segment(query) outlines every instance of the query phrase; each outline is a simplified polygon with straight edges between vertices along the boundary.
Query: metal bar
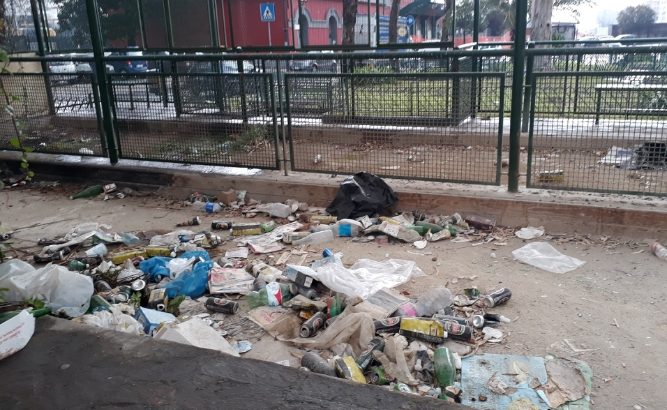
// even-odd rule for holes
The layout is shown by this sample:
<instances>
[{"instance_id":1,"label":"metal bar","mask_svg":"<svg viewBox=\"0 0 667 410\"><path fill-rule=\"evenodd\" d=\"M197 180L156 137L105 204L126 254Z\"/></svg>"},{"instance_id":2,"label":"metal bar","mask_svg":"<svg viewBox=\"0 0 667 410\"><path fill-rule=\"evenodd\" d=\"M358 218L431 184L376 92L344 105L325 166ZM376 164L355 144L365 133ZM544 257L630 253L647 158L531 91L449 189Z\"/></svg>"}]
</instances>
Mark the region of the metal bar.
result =
<instances>
[{"instance_id":1,"label":"metal bar","mask_svg":"<svg viewBox=\"0 0 667 410\"><path fill-rule=\"evenodd\" d=\"M379 1L381 0L376 0L376 6L375 13L376 25L375 29L376 33L376 43L375 47L377 48L380 47L380 20L379 5Z\"/></svg>"},{"instance_id":2,"label":"metal bar","mask_svg":"<svg viewBox=\"0 0 667 410\"><path fill-rule=\"evenodd\" d=\"M563 92L561 106L561 113L563 114L565 113L567 98L568 77L564 77L563 82ZM570 56L569 54L565 56L566 58L565 69L566 73L569 69L569 60Z\"/></svg>"},{"instance_id":3,"label":"metal bar","mask_svg":"<svg viewBox=\"0 0 667 410\"><path fill-rule=\"evenodd\" d=\"M274 141L276 168L279 169L280 165L279 141L278 136L277 111L276 102L273 83L273 76L269 74L265 74L265 91L270 94L270 98L272 121L272 129ZM283 153L285 147L283 145Z\"/></svg>"},{"instance_id":4,"label":"metal bar","mask_svg":"<svg viewBox=\"0 0 667 410\"><path fill-rule=\"evenodd\" d=\"M243 60L239 59L237 62L237 66L239 74L240 95L241 103L242 119L244 124L248 124L247 102L246 95L245 81L244 77Z\"/></svg>"},{"instance_id":5,"label":"metal bar","mask_svg":"<svg viewBox=\"0 0 667 410\"><path fill-rule=\"evenodd\" d=\"M39 0L39 6L40 20L42 23L42 29L44 38L46 42L46 48L47 52L51 52L51 46L49 38L49 31L48 20L46 16L46 10L44 0Z\"/></svg>"},{"instance_id":6,"label":"metal bar","mask_svg":"<svg viewBox=\"0 0 667 410\"><path fill-rule=\"evenodd\" d=\"M217 13L216 0L208 0L208 5L209 23L210 31L211 45L215 48L220 48L220 40L218 26L218 18Z\"/></svg>"},{"instance_id":7,"label":"metal bar","mask_svg":"<svg viewBox=\"0 0 667 410\"><path fill-rule=\"evenodd\" d=\"M518 192L519 187L520 169L520 143L522 103L524 80L524 65L525 61L527 0L517 0L516 5L515 28L515 44L513 50L513 66L512 97L510 123L509 171L508 172L508 192Z\"/></svg>"},{"instance_id":8,"label":"metal bar","mask_svg":"<svg viewBox=\"0 0 667 410\"><path fill-rule=\"evenodd\" d=\"M456 2L457 1L453 0L451 1L452 15L451 25L452 25L451 31L452 39L451 43L453 48L453 46L455 37L456 37L456 23L455 25L456 17Z\"/></svg>"},{"instance_id":9,"label":"metal bar","mask_svg":"<svg viewBox=\"0 0 667 410\"><path fill-rule=\"evenodd\" d=\"M176 116L180 117L182 113L182 103L180 91L180 85L178 75L177 60L171 60L172 88L172 92L174 100L174 107ZM168 46L170 50L174 50L174 41L170 0L163 0L165 29L167 33ZM157 56L163 58L166 56Z\"/></svg>"},{"instance_id":10,"label":"metal bar","mask_svg":"<svg viewBox=\"0 0 667 410\"><path fill-rule=\"evenodd\" d=\"M579 75L575 76L574 98L573 112L577 112L578 99L579 89ZM577 57L576 72L579 73L581 64L583 58L583 54L578 54Z\"/></svg>"},{"instance_id":11,"label":"metal bar","mask_svg":"<svg viewBox=\"0 0 667 410\"><path fill-rule=\"evenodd\" d=\"M45 55L44 39L42 36L42 32L40 28L40 22L37 0L30 0L31 11L33 19L38 49L38 55L43 58ZM55 111L53 94L50 80L48 76L48 65L44 59L40 60L41 69L44 74L45 91L46 91L50 115L54 115ZM16 60L13 57L12 60Z\"/></svg>"},{"instance_id":12,"label":"metal bar","mask_svg":"<svg viewBox=\"0 0 667 410\"><path fill-rule=\"evenodd\" d=\"M529 104L531 100L531 95L533 91L531 87L534 68L534 61L535 57L531 55L527 56L526 68L525 89L525 93L523 101L523 110L522 127L521 132L526 132L528 131L530 116L531 114ZM534 48L535 44L531 42L528 46L530 50L530 48Z\"/></svg>"},{"instance_id":13,"label":"metal bar","mask_svg":"<svg viewBox=\"0 0 667 410\"><path fill-rule=\"evenodd\" d=\"M104 51L100 28L99 17L96 0L86 0L86 6L95 63L95 70L99 84L100 92L100 100L102 111L105 134L110 162L114 164L118 162L119 152L114 123L114 118L111 107L112 103L109 92L109 85L107 81L106 66L104 59Z\"/></svg>"},{"instance_id":14,"label":"metal bar","mask_svg":"<svg viewBox=\"0 0 667 410\"><path fill-rule=\"evenodd\" d=\"M499 84L500 90L500 95L498 111L499 116L498 135L497 151L496 160L496 185L501 185L502 161L502 148L504 111L505 87L505 76L501 76Z\"/></svg>"},{"instance_id":15,"label":"metal bar","mask_svg":"<svg viewBox=\"0 0 667 410\"><path fill-rule=\"evenodd\" d=\"M534 145L533 147L534 127L535 114L536 102L536 92L531 92L531 102L530 104L531 110L529 132L528 140L527 157L527 162L526 187L532 187L532 171L533 153ZM531 90L536 90L537 78L536 76L532 76L531 85Z\"/></svg>"},{"instance_id":16,"label":"metal bar","mask_svg":"<svg viewBox=\"0 0 667 410\"><path fill-rule=\"evenodd\" d=\"M599 121L601 108L601 100L602 90L600 89L596 89L596 106L595 121L595 125L599 125Z\"/></svg>"},{"instance_id":17,"label":"metal bar","mask_svg":"<svg viewBox=\"0 0 667 410\"><path fill-rule=\"evenodd\" d=\"M368 41L368 45L370 48L371 44L371 0L367 0L367 23Z\"/></svg>"},{"instance_id":18,"label":"metal bar","mask_svg":"<svg viewBox=\"0 0 667 410\"><path fill-rule=\"evenodd\" d=\"M472 47L477 50L477 44L479 41L479 36L480 4L480 0L473 0L473 36L472 41L476 44Z\"/></svg>"},{"instance_id":19,"label":"metal bar","mask_svg":"<svg viewBox=\"0 0 667 410\"><path fill-rule=\"evenodd\" d=\"M231 4L231 0L226 0L228 18L229 24L229 28L231 47L233 50L236 46L235 43L234 34L234 30L232 13Z\"/></svg>"},{"instance_id":20,"label":"metal bar","mask_svg":"<svg viewBox=\"0 0 667 410\"><path fill-rule=\"evenodd\" d=\"M298 33L299 31L299 48L303 48L306 45L304 41L304 31L301 26L302 19L304 18L302 0L297 0L298 4L298 9L299 15L298 20L296 24L297 24L299 28Z\"/></svg>"},{"instance_id":21,"label":"metal bar","mask_svg":"<svg viewBox=\"0 0 667 410\"><path fill-rule=\"evenodd\" d=\"M286 138L289 138L289 150L291 170L295 170L294 156L294 152L292 136L292 126L290 105L289 98L290 91L289 90L289 81L290 77L287 73L283 78L284 89L285 103L285 108L284 110L287 117L287 134L284 133L285 129L283 118L281 114L281 121L283 125L283 149L284 147ZM284 148L283 152L284 162L285 160L284 169L286 177L288 173L287 168L287 152Z\"/></svg>"},{"instance_id":22,"label":"metal bar","mask_svg":"<svg viewBox=\"0 0 667 410\"><path fill-rule=\"evenodd\" d=\"M147 47L146 40L147 34L146 36L145 22L145 18L143 8L143 0L137 0L137 5L139 21L140 30L141 38L141 45L143 50Z\"/></svg>"}]
</instances>

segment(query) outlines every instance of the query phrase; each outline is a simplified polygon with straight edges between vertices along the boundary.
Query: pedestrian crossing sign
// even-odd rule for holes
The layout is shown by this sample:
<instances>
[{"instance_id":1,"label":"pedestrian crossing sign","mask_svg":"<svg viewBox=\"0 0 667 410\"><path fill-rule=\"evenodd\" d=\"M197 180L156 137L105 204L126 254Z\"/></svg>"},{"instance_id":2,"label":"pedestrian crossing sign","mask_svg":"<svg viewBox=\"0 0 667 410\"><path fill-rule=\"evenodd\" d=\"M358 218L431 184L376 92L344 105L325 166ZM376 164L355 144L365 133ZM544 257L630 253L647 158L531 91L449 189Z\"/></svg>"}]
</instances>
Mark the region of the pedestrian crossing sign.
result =
<instances>
[{"instance_id":1,"label":"pedestrian crossing sign","mask_svg":"<svg viewBox=\"0 0 667 410\"><path fill-rule=\"evenodd\" d=\"M275 4L273 3L260 3L260 17L262 22L275 22L276 19L275 14Z\"/></svg>"}]
</instances>

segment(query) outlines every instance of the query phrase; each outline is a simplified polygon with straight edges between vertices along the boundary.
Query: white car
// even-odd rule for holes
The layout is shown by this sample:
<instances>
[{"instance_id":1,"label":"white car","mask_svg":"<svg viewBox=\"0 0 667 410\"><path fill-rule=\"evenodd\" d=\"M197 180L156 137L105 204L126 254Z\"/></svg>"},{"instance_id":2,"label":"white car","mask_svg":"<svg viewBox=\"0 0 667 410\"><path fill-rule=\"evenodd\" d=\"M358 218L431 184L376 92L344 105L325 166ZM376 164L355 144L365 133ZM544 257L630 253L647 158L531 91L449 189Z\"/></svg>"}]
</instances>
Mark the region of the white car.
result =
<instances>
[{"instance_id":1,"label":"white car","mask_svg":"<svg viewBox=\"0 0 667 410\"><path fill-rule=\"evenodd\" d=\"M76 65L71 61L56 61L54 62L48 62L48 68L49 72L56 74L76 74L77 70Z\"/></svg>"}]
</instances>

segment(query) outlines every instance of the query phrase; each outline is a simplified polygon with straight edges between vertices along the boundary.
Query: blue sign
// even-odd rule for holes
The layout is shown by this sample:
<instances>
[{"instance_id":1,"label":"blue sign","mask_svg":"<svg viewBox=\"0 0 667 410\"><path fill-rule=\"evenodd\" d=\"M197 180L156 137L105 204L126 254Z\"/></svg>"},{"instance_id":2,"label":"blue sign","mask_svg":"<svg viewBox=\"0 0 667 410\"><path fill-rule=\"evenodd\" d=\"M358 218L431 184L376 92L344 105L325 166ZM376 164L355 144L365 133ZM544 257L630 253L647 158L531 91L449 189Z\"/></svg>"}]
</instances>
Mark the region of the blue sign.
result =
<instances>
[{"instance_id":1,"label":"blue sign","mask_svg":"<svg viewBox=\"0 0 667 410\"><path fill-rule=\"evenodd\" d=\"M410 15L409 14L406 18L406 23L408 26L412 26L414 24L415 20L414 16Z\"/></svg>"},{"instance_id":2,"label":"blue sign","mask_svg":"<svg viewBox=\"0 0 667 410\"><path fill-rule=\"evenodd\" d=\"M262 22L275 22L276 18L275 9L275 4L273 3L260 3L260 18Z\"/></svg>"}]
</instances>

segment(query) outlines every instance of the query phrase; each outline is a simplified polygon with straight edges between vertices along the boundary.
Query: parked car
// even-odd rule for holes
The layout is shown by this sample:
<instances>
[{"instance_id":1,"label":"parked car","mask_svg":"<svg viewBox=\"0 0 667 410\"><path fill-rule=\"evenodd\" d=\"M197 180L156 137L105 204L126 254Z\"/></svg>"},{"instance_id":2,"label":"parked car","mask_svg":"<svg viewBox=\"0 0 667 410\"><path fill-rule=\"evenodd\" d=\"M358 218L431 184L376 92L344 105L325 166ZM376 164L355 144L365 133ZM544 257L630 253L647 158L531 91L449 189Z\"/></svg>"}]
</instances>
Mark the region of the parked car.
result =
<instances>
[{"instance_id":1,"label":"parked car","mask_svg":"<svg viewBox=\"0 0 667 410\"><path fill-rule=\"evenodd\" d=\"M146 73L148 70L148 64L146 60L132 59L126 60L113 60L108 63L114 68L114 72L122 74L135 74ZM127 50L129 51L115 52L110 53L110 56L116 56L139 57L143 56L143 52L139 50Z\"/></svg>"},{"instance_id":2,"label":"parked car","mask_svg":"<svg viewBox=\"0 0 667 410\"><path fill-rule=\"evenodd\" d=\"M291 60L288 66L290 71L298 71L325 72L336 73L338 69L338 65L335 59L307 59L303 60ZM334 53L330 50L326 50L324 51L310 51L306 54Z\"/></svg>"},{"instance_id":3,"label":"parked car","mask_svg":"<svg viewBox=\"0 0 667 410\"><path fill-rule=\"evenodd\" d=\"M53 82L58 83L71 83L76 81L76 66L74 62L70 61L55 61L47 63L47 67L48 71L51 74L50 78Z\"/></svg>"}]
</instances>

